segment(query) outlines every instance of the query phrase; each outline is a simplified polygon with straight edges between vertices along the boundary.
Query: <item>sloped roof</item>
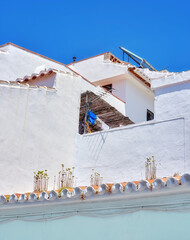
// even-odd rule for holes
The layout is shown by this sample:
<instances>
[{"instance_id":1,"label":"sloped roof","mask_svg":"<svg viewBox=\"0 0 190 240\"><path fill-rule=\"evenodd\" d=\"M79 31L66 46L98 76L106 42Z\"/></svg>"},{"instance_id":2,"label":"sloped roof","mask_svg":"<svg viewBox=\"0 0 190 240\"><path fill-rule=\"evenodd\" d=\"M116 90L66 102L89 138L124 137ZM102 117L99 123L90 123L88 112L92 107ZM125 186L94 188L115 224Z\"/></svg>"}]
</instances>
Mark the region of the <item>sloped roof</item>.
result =
<instances>
[{"instance_id":1,"label":"sloped roof","mask_svg":"<svg viewBox=\"0 0 190 240\"><path fill-rule=\"evenodd\" d=\"M98 57L102 55L105 55L105 59L109 59L111 61L116 63L120 63L128 65L128 64L131 65L131 64L121 60L114 55L110 52L105 52L103 53L89 57L78 61L72 62L67 65L68 66L78 63L92 59Z\"/></svg>"},{"instance_id":2,"label":"sloped roof","mask_svg":"<svg viewBox=\"0 0 190 240\"><path fill-rule=\"evenodd\" d=\"M67 65L66 65L62 63L57 61L45 56L40 54L27 49L22 47L10 42L6 43L2 45L0 45L0 48L8 45L11 45L18 48L28 52L39 56L46 59L62 65L66 67L67 68L72 71L72 69L68 68Z\"/></svg>"},{"instance_id":3,"label":"sloped roof","mask_svg":"<svg viewBox=\"0 0 190 240\"><path fill-rule=\"evenodd\" d=\"M41 57L45 59L49 60L64 66L65 67L71 72L74 74L75 74L81 77L86 81L93 85L94 86L95 86L92 82L87 79L80 74L75 71L74 70L70 68L66 65L62 63L57 61L50 58L37 53L30 50L29 50L17 45L10 42L6 43L2 45L0 45L0 48L4 47L8 45L10 45L23 50L25 51ZM21 78L20 79L27 79L27 77L36 78L34 77L38 75L35 73L34 73L29 76L24 76ZM116 98L122 102L125 102L113 94L111 93L110 93L112 96ZM46 69L42 70L42 72L47 70L44 70ZM18 81L19 81L18 77L17 80ZM39 75L41 73L40 71ZM56 70L58 69L53 69ZM104 52L103 54L105 54ZM101 53L100 55L102 55ZM24 80L20 80L22 81Z\"/></svg>"},{"instance_id":4,"label":"sloped roof","mask_svg":"<svg viewBox=\"0 0 190 240\"><path fill-rule=\"evenodd\" d=\"M31 80L35 80L36 78L41 77L48 75L52 75L50 74L54 73L58 71L55 69L49 68L49 69L40 71L40 73L34 73L30 76L27 75L22 78L18 78L17 77L16 82L28 83L27 82Z\"/></svg>"},{"instance_id":5,"label":"sloped roof","mask_svg":"<svg viewBox=\"0 0 190 240\"><path fill-rule=\"evenodd\" d=\"M126 125L133 124L133 122L127 117L122 114L116 109L109 104L109 103L102 99L102 97L97 95L92 92L88 92L88 101L90 104L90 110L95 114L107 125L111 128L120 127L121 125L125 126ZM85 113L86 107L85 109L86 100L86 96L87 92L81 94L80 116L79 121L81 123L83 119ZM94 132L99 131L102 129L97 126L90 126L91 131ZM81 134L83 130L84 129L81 129Z\"/></svg>"},{"instance_id":6,"label":"sloped roof","mask_svg":"<svg viewBox=\"0 0 190 240\"><path fill-rule=\"evenodd\" d=\"M128 68L129 73L130 72L142 82L150 88L151 84L150 83L150 79L145 75L139 74L139 72L135 70L138 68L134 67L129 67L131 68Z\"/></svg>"},{"instance_id":7,"label":"sloped roof","mask_svg":"<svg viewBox=\"0 0 190 240\"><path fill-rule=\"evenodd\" d=\"M142 82L147 86L150 87L150 81L149 77L145 74L140 72L140 69L138 73L137 71L141 68L137 68L136 66L132 65L131 64L121 60L109 52L105 52L105 53L97 55L94 56L89 58L83 59L79 61L73 62L67 65L67 66L71 66L71 69L76 68L76 71L80 72L80 67L79 67L78 71L76 67L78 63L84 62L87 61L87 62L92 59L104 55L104 60L100 63L109 64L111 63L109 62L116 63L116 65L113 65L111 70L110 71L110 74L113 74L114 70L114 69L119 68L121 70L117 73L120 74L128 73L126 72L129 71L135 77ZM92 69L96 68L93 62ZM98 79L100 80L93 80L94 82L102 80L103 79ZM112 75L108 76L106 78L112 77ZM83 69L83 71L83 76L85 73ZM95 75L97 76L97 72ZM109 70L110 68L110 66L109 65ZM103 69L100 70L103 71ZM91 64L90 62L89 64ZM97 64L96 62L95 64ZM103 66L105 66L104 64Z\"/></svg>"},{"instance_id":8,"label":"sloped roof","mask_svg":"<svg viewBox=\"0 0 190 240\"><path fill-rule=\"evenodd\" d=\"M166 71L168 70L158 71L152 71L147 68L139 68L135 67L135 72L141 76L145 79L149 80L148 81L156 79L160 79L160 78L172 76L177 74L179 73L171 72Z\"/></svg>"},{"instance_id":9,"label":"sloped roof","mask_svg":"<svg viewBox=\"0 0 190 240\"><path fill-rule=\"evenodd\" d=\"M111 53L109 52L106 52L96 55L83 59L73 62L70 63L66 66L69 66L73 64L77 63L91 59L99 56L104 55L108 53Z\"/></svg>"}]
</instances>

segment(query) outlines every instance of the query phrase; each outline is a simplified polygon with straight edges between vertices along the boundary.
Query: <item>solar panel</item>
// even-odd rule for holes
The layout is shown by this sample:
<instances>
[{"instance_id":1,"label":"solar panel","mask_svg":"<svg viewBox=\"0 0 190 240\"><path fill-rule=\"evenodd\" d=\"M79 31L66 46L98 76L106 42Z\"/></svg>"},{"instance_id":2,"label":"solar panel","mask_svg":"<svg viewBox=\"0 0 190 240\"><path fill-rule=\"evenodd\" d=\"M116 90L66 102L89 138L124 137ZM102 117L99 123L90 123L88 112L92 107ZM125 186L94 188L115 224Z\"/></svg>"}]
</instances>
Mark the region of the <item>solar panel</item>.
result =
<instances>
[{"instance_id":1,"label":"solar panel","mask_svg":"<svg viewBox=\"0 0 190 240\"><path fill-rule=\"evenodd\" d=\"M152 66L144 59L140 57L126 49L122 47L118 47L124 52L122 53L125 53L132 59L141 67L143 68L147 68L152 71L156 71L156 69Z\"/></svg>"}]
</instances>

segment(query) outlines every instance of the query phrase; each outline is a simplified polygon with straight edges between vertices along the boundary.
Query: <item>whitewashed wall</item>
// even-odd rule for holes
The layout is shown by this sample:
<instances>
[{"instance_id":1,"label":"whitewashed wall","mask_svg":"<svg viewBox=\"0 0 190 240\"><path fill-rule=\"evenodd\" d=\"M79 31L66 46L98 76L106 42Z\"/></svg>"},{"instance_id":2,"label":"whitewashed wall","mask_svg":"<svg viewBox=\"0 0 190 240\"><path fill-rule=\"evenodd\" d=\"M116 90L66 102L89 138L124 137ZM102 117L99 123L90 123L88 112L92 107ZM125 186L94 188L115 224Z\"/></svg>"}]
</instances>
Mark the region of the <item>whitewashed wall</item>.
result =
<instances>
[{"instance_id":1,"label":"whitewashed wall","mask_svg":"<svg viewBox=\"0 0 190 240\"><path fill-rule=\"evenodd\" d=\"M126 102L127 99L126 94L126 79L118 79L117 81L109 82L112 83L113 91L112 91L114 95L118 97L125 102Z\"/></svg>"},{"instance_id":2,"label":"whitewashed wall","mask_svg":"<svg viewBox=\"0 0 190 240\"><path fill-rule=\"evenodd\" d=\"M73 72L71 70L62 64L50 60L42 57L29 51L26 51L18 47L17 47L10 44L0 48L0 80L13 81L14 81L18 78L22 78L26 75L31 75L34 73L38 73L42 70L51 68L55 68L55 69L69 72Z\"/></svg>"},{"instance_id":3,"label":"whitewashed wall","mask_svg":"<svg viewBox=\"0 0 190 240\"><path fill-rule=\"evenodd\" d=\"M125 116L129 117L134 123L138 123L143 122L147 120L147 109L148 109L153 112L154 112L154 92L149 88L143 84L140 80L133 76L129 73L130 74L125 74L119 75L116 77L114 77L95 82L94 84L97 86L103 86L108 84L112 84L113 90L113 94L118 97L125 102Z\"/></svg>"},{"instance_id":4,"label":"whitewashed wall","mask_svg":"<svg viewBox=\"0 0 190 240\"><path fill-rule=\"evenodd\" d=\"M33 79L28 81L27 84L35 86L45 86L50 88L54 88L55 87L55 83L56 75L55 73L51 73L50 75L47 74L43 76L37 77L39 78Z\"/></svg>"},{"instance_id":5,"label":"whitewashed wall","mask_svg":"<svg viewBox=\"0 0 190 240\"><path fill-rule=\"evenodd\" d=\"M145 170L144 163L147 157L154 155L157 162L157 177L172 176L176 173L182 174L190 171L190 106L189 102L190 96L190 82L187 77L185 82L180 80L184 76L176 75L179 77L178 82L174 76L170 80L170 86L164 84L164 78L160 89L157 82L153 82L156 96L155 101L155 120L142 124L137 124L130 126L91 134L78 136L77 145L77 161L78 169L77 176L79 180L79 184L87 184L90 180L91 169L93 168L103 176L105 182L116 182L134 180L145 178Z\"/></svg>"},{"instance_id":6,"label":"whitewashed wall","mask_svg":"<svg viewBox=\"0 0 190 240\"><path fill-rule=\"evenodd\" d=\"M156 161L158 165L157 173L157 177L172 176L177 172L180 174L184 173L187 168L184 164L184 149L185 145L184 134L184 118L180 118L176 119L157 122L151 122L144 124L134 125L86 135L78 135L77 144L77 163L76 161L78 184L82 185L90 184L90 179L91 169L95 169L102 176L105 183L119 182L135 180L140 180L145 178L145 161L147 157L155 156Z\"/></svg>"},{"instance_id":7,"label":"whitewashed wall","mask_svg":"<svg viewBox=\"0 0 190 240\"><path fill-rule=\"evenodd\" d=\"M81 92L91 91L95 94L99 96L107 102L112 106L115 108L124 115L125 115L125 102L122 101L113 95L103 89L102 87L93 85L93 84L85 80L82 80L81 85Z\"/></svg>"},{"instance_id":8,"label":"whitewashed wall","mask_svg":"<svg viewBox=\"0 0 190 240\"><path fill-rule=\"evenodd\" d=\"M159 120L160 119L165 119L174 117L179 116L184 116L189 119L190 115L190 106L189 102L190 96L190 81L186 81L178 84L173 85L172 82L170 86L166 86L161 88L155 89L155 118Z\"/></svg>"},{"instance_id":9,"label":"whitewashed wall","mask_svg":"<svg viewBox=\"0 0 190 240\"><path fill-rule=\"evenodd\" d=\"M162 86L161 88L157 88L157 86L158 82L154 81L153 83L153 87L156 86L155 89L155 114L156 120L178 117L184 116L184 124L185 146L185 161L186 171L190 171L190 105L189 101L190 97L190 72L186 72L185 74L183 73L179 74L175 76L175 75L169 79L166 79L158 80L160 85ZM178 136L176 134L176 141L178 140ZM164 82L168 83L166 84L168 85L164 85ZM187 74L186 78L183 76ZM169 87L168 82L170 82L170 86ZM175 128L174 131L176 131Z\"/></svg>"},{"instance_id":10,"label":"whitewashed wall","mask_svg":"<svg viewBox=\"0 0 190 240\"><path fill-rule=\"evenodd\" d=\"M74 163L75 145L75 135L78 130L78 121L80 101L80 92L81 78L73 76L69 74L57 73L56 78L56 90L51 91L44 88L17 87L9 85L0 85L0 99L1 97L0 112L0 173L1 179L0 184L1 194L8 194L18 192L26 192L33 191L33 172L39 170L43 170L47 169L50 177L50 189L53 189L53 176L56 175L61 168L62 162L68 167L72 167Z\"/></svg>"},{"instance_id":11,"label":"whitewashed wall","mask_svg":"<svg viewBox=\"0 0 190 240\"><path fill-rule=\"evenodd\" d=\"M104 54L97 56L84 60L74 63L71 65L69 65L69 67L86 78L92 82L95 82L100 80L105 79L123 74L127 73L127 66L125 65L114 63L109 60L104 60Z\"/></svg>"},{"instance_id":12,"label":"whitewashed wall","mask_svg":"<svg viewBox=\"0 0 190 240\"><path fill-rule=\"evenodd\" d=\"M126 85L125 89L126 93L126 101L125 99L126 105L126 116L128 116L134 123L138 123L142 122L147 121L147 109L154 113L154 93L140 82L137 81L139 80L135 80L133 79L130 78L126 79Z\"/></svg>"},{"instance_id":13,"label":"whitewashed wall","mask_svg":"<svg viewBox=\"0 0 190 240\"><path fill-rule=\"evenodd\" d=\"M108 60L104 60L104 54L99 56L84 60L80 62L73 63L70 67L71 68L92 82L97 86L101 86L112 83L113 90L113 94L118 97L125 102L126 102L126 106L125 115L129 117L134 123L139 123L147 120L147 108L154 113L154 93L149 89L137 78L131 74L128 70L128 65L114 63Z\"/></svg>"},{"instance_id":14,"label":"whitewashed wall","mask_svg":"<svg viewBox=\"0 0 190 240\"><path fill-rule=\"evenodd\" d=\"M151 122L81 136L76 134L78 130L78 121L80 102L80 93L88 90L100 95L104 91L79 77L68 74L57 73L56 78L44 79L40 84L48 84L52 86L55 79L57 91L43 88L29 88L25 86L20 87L0 84L0 95L1 99L0 110L0 171L1 179L0 184L1 194L17 192L27 192L33 190L33 171L47 169L50 176L50 188L53 188L53 176L57 174L62 163L69 167L76 165L76 185L89 185L91 169L95 168L103 177L105 182L116 182L134 180L138 180L145 177L144 172L144 162L147 157L154 155L158 165L157 177L171 176L176 172L180 174L190 171L190 106L189 102L190 92L189 74L174 75L169 79L158 79L151 82L156 94L155 103L155 120ZM104 99L124 114L129 110L128 101L140 116L144 116L140 110L144 111L140 101L152 101L152 95L145 92L147 99L143 98L137 90L135 98L133 82L127 81L126 86L129 95L134 100L130 103L126 93L126 110L124 103L110 94L104 95ZM17 71L10 57L8 63L11 70L9 75L7 71L5 76L10 80L17 78ZM32 68L23 70L20 77L33 72ZM11 46L11 50L17 51L18 49ZM27 55L23 60L27 61ZM151 104L149 110L153 110ZM39 61L36 66L39 66Z\"/></svg>"},{"instance_id":15,"label":"whitewashed wall","mask_svg":"<svg viewBox=\"0 0 190 240\"><path fill-rule=\"evenodd\" d=\"M104 54L96 57L76 63L70 66L73 70L85 77L92 82L95 82L103 79L107 79L115 77L118 79L112 83L115 90L113 93L127 103L126 105L126 109L123 110L123 106L120 108L121 103L116 99L111 100L113 107L118 106L119 111L125 115L130 117L132 121L136 123L141 122L146 120L146 108L148 107L152 109L153 103L153 98L149 97L150 94L147 95L147 91L137 87L131 87L131 84L128 83L128 87L126 83L121 77L128 72L128 67L125 65L114 63L108 60L104 60ZM42 57L38 55L22 49L10 44L0 48L0 80L14 81L18 78L21 78L27 75L31 75L33 73L38 73L42 70L52 68L63 71L72 72L70 69L62 64L58 63ZM33 80L33 84L42 85L52 87L52 82L48 81L45 77L43 81L43 78L40 83ZM137 80L133 77L133 81L132 85L135 86ZM104 99L111 99L111 97L107 97ZM128 75L126 79L130 78ZM101 88L98 89L101 91Z\"/></svg>"},{"instance_id":16,"label":"whitewashed wall","mask_svg":"<svg viewBox=\"0 0 190 240\"><path fill-rule=\"evenodd\" d=\"M126 100L126 82L127 76L126 74L122 74L124 75L120 75L115 77L108 78L98 81L94 82L95 86L102 86L110 84L112 84L112 93L120 99L125 102Z\"/></svg>"}]
</instances>

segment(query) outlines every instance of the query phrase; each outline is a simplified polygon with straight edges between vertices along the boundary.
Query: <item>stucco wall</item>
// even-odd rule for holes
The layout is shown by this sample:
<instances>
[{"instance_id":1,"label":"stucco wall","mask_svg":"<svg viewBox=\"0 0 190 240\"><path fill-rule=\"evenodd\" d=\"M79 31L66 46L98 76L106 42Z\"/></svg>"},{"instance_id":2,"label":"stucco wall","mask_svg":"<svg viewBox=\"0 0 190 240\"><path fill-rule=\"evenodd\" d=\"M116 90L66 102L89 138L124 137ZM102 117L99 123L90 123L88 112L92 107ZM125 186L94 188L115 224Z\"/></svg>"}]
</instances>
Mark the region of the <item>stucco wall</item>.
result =
<instances>
[{"instance_id":1,"label":"stucco wall","mask_svg":"<svg viewBox=\"0 0 190 240\"><path fill-rule=\"evenodd\" d=\"M143 122L147 120L147 109L148 109L153 112L154 112L154 92L149 88L143 84L140 80L128 73L129 74L124 74L109 78L98 81L94 83L96 86L103 86L108 84L112 84L113 91L112 91L114 95L118 97L125 102L125 115L129 117L134 123L138 123Z\"/></svg>"},{"instance_id":2,"label":"stucco wall","mask_svg":"<svg viewBox=\"0 0 190 240\"><path fill-rule=\"evenodd\" d=\"M189 159L190 155L190 107L189 103L190 91L190 83L175 80L175 85L172 85L172 79L170 79L170 86L163 87L163 81L154 79L156 96L155 101L155 120L151 122L81 136L76 134L78 131L78 121L80 101L80 93L88 90L101 95L104 91L79 77L69 74L57 73L56 78L42 79L41 84L53 84L55 79L57 91L43 88L29 88L25 86L0 85L1 106L0 109L0 149L1 153L0 172L2 179L0 186L2 194L17 192L25 192L32 191L33 187L33 172L39 170L43 170L47 169L50 177L50 190L53 186L53 176L57 174L62 163L69 167L76 165L76 185L89 185L91 170L93 168L103 176L105 182L116 182L134 180L138 180L145 177L144 162L147 157L154 155L158 165L157 177L171 176L176 172L180 174L190 171L190 163ZM133 84L139 84L127 79L126 88L128 92L129 100L126 96L126 110L124 103L110 94L104 94L103 98L122 113L125 114L125 110L130 111L126 114L134 121L135 119L128 113L133 109L129 107L128 102L139 114L139 118L143 116L142 122L146 117L146 108L144 103L149 104L152 100L152 95ZM145 91L142 97L140 91ZM162 84L162 88L159 88L159 84ZM151 104L149 110L153 110ZM155 81L160 81L157 85Z\"/></svg>"},{"instance_id":3,"label":"stucco wall","mask_svg":"<svg viewBox=\"0 0 190 240\"><path fill-rule=\"evenodd\" d=\"M102 98L103 99L107 102L112 106L115 108L124 115L125 115L125 103L119 99L103 89L102 87L98 86L96 86L85 80L82 80L81 85L81 92L91 91Z\"/></svg>"},{"instance_id":4,"label":"stucco wall","mask_svg":"<svg viewBox=\"0 0 190 240\"><path fill-rule=\"evenodd\" d=\"M87 184L90 180L91 169L93 168L103 176L105 182L116 182L134 180L145 178L145 171L144 162L147 157L154 155L157 162L157 177L171 176L175 173L182 174L190 171L190 106L189 102L190 94L190 83L188 80L185 82L181 82L181 77L179 76L180 81L176 85L176 79L174 79L175 85L170 79L170 86L167 86L155 89L156 98L155 99L155 120L149 122L101 132L97 133L80 136L78 136L77 149L77 160L76 164L78 165L77 177L80 179L79 184Z\"/></svg>"},{"instance_id":5,"label":"stucco wall","mask_svg":"<svg viewBox=\"0 0 190 240\"><path fill-rule=\"evenodd\" d=\"M103 182L107 183L128 181L135 180L140 180L145 178L145 161L147 157L155 156L157 167L157 177L172 176L177 172L180 174L184 173L187 169L184 157L185 142L184 135L184 119L182 118L156 122L151 122L144 124L134 125L86 135L78 135L76 148L77 148L76 166L77 184L82 185L90 184L90 179L91 169L95 169L103 178Z\"/></svg>"},{"instance_id":6,"label":"stucco wall","mask_svg":"<svg viewBox=\"0 0 190 240\"><path fill-rule=\"evenodd\" d=\"M96 87L92 84L78 76L73 75L60 72L56 72L42 77L37 80L31 80L31 85L55 87L57 89L35 88L25 85L20 85L5 84L1 83L0 88L1 106L0 125L1 135L0 139L1 143L0 148L1 152L0 171L3 180L1 182L1 194L8 194L18 192L27 192L33 190L33 172L47 169L50 177L49 184L49 189L53 189L54 175L58 175L62 163L69 167L74 166L74 160L76 151L75 146L75 141L78 130L78 125L80 102L80 93L86 91L91 91L102 96L105 100L125 115L125 104L99 87Z\"/></svg>"},{"instance_id":7,"label":"stucco wall","mask_svg":"<svg viewBox=\"0 0 190 240\"><path fill-rule=\"evenodd\" d=\"M0 150L1 154L0 161L0 172L1 180L0 182L1 194L33 191L33 172L39 170L43 170L47 169L50 177L49 184L51 190L53 187L53 176L56 175L61 168L62 162L68 167L73 167L75 148L75 135L78 130L78 121L80 101L80 92L81 78L75 77L71 75L61 73L57 73L56 78L56 86L57 90L47 90L43 88L18 87L9 85L0 85L0 96L1 100L0 115Z\"/></svg>"},{"instance_id":8,"label":"stucco wall","mask_svg":"<svg viewBox=\"0 0 190 240\"><path fill-rule=\"evenodd\" d=\"M124 79L118 79L117 81L109 82L112 83L113 91L112 91L114 95L118 97L125 102L127 101L126 92L126 80Z\"/></svg>"},{"instance_id":9,"label":"stucco wall","mask_svg":"<svg viewBox=\"0 0 190 240\"><path fill-rule=\"evenodd\" d=\"M51 68L55 68L55 69L69 72L73 72L72 71L62 64L60 64L42 57L38 55L24 50L19 48L12 45L8 45L6 46L0 48L0 49L4 51L5 52L0 52L0 80L13 81L14 81L18 78L22 78L26 75L31 75L34 73L38 73L42 70Z\"/></svg>"},{"instance_id":10,"label":"stucco wall","mask_svg":"<svg viewBox=\"0 0 190 240\"><path fill-rule=\"evenodd\" d=\"M180 76L179 77L178 84L176 84L176 80L174 76L173 79L170 79L170 86L166 86L162 88L155 89L155 116L156 120L164 119L183 116L185 120L184 130L185 140L185 152L186 166L186 170L189 171L190 169L190 106L189 102L190 96L190 81L182 82ZM164 84L164 79L161 80L158 80L162 86L163 82ZM186 79L190 79L190 77ZM157 84L156 81L155 84ZM173 130L176 131L176 129ZM177 138L178 140L178 135Z\"/></svg>"},{"instance_id":11,"label":"stucco wall","mask_svg":"<svg viewBox=\"0 0 190 240\"><path fill-rule=\"evenodd\" d=\"M91 82L95 82L100 80L124 74L127 72L127 67L128 66L115 63L112 62L108 60L104 60L104 55L100 55L100 56L93 57L89 59L84 60L79 62L74 63L71 65L69 67L80 74L84 77L91 81Z\"/></svg>"},{"instance_id":12,"label":"stucco wall","mask_svg":"<svg viewBox=\"0 0 190 240\"><path fill-rule=\"evenodd\" d=\"M127 78L126 81L125 92L126 90L126 116L128 116L133 122L138 123L143 122L147 120L147 109L154 113L154 94L151 90L144 86L137 80L135 80L131 78Z\"/></svg>"},{"instance_id":13,"label":"stucco wall","mask_svg":"<svg viewBox=\"0 0 190 240\"><path fill-rule=\"evenodd\" d=\"M97 85L101 86L112 83L113 90L113 94L118 97L122 100L126 102L126 110L125 115L129 117L133 122L138 123L142 122L147 120L147 108L154 113L154 93L143 84L138 81L140 80L128 72L128 66L111 62L107 60L104 60L104 55L96 57L79 62L77 62L69 66L74 70L79 73L90 81Z\"/></svg>"},{"instance_id":14,"label":"stucco wall","mask_svg":"<svg viewBox=\"0 0 190 240\"><path fill-rule=\"evenodd\" d=\"M39 78L33 79L28 81L27 84L35 86L44 86L52 88L56 87L55 86L55 82L56 74L54 73L49 74L51 75L47 75L47 74L43 76L37 77Z\"/></svg>"},{"instance_id":15,"label":"stucco wall","mask_svg":"<svg viewBox=\"0 0 190 240\"><path fill-rule=\"evenodd\" d=\"M170 118L176 116L186 116L186 118L190 118L190 106L189 102L190 94L190 82L188 81L186 82L173 85L171 81L171 86L167 86L162 88L155 89L155 118L159 120L160 119L165 119Z\"/></svg>"}]
</instances>

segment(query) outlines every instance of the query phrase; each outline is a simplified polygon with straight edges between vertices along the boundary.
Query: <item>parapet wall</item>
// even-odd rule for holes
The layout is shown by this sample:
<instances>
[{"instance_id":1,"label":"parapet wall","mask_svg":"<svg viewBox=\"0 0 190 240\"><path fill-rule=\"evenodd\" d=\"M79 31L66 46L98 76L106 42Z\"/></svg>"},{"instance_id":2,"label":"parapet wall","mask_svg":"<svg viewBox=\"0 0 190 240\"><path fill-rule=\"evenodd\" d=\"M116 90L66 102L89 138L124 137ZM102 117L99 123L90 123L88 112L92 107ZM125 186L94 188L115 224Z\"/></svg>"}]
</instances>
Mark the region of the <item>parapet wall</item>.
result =
<instances>
[{"instance_id":1,"label":"parapet wall","mask_svg":"<svg viewBox=\"0 0 190 240\"><path fill-rule=\"evenodd\" d=\"M50 89L46 87L34 87L22 84L8 84L2 82L0 85L0 96L1 100L0 113L0 150L1 154L0 167L0 172L1 180L0 182L1 194L9 194L10 192L24 192L33 191L33 172L47 169L48 175L50 176L49 187L53 189L53 183L54 175L58 175L62 163L68 167L73 165L75 149L75 135L78 130L78 121L80 101L80 78L68 74L56 73L56 89Z\"/></svg>"},{"instance_id":2,"label":"parapet wall","mask_svg":"<svg viewBox=\"0 0 190 240\"><path fill-rule=\"evenodd\" d=\"M175 119L160 121L153 121L148 123L131 125L129 126L110 130L84 135L77 135L77 160L76 164L77 168L77 176L78 180L77 185L88 185L90 182L90 175L93 169L102 175L104 183L113 183L127 181L140 180L145 178L145 161L147 157L155 156L157 167L157 177L172 176L176 173L183 174L187 168L185 160L185 136L184 134L185 118L177 118Z\"/></svg>"},{"instance_id":3,"label":"parapet wall","mask_svg":"<svg viewBox=\"0 0 190 240\"><path fill-rule=\"evenodd\" d=\"M77 176L79 180L78 185L84 185L89 184L90 179L91 169L95 169L103 178L103 182L108 183L125 181L138 180L145 178L145 161L147 157L155 156L157 167L157 177L173 176L175 173L181 174L190 171L190 106L189 102L190 96L190 72L169 76L169 80L164 78L151 81L155 94L155 119L149 122L140 124L136 124L129 126L77 137L77 155L76 166L78 166Z\"/></svg>"}]
</instances>

